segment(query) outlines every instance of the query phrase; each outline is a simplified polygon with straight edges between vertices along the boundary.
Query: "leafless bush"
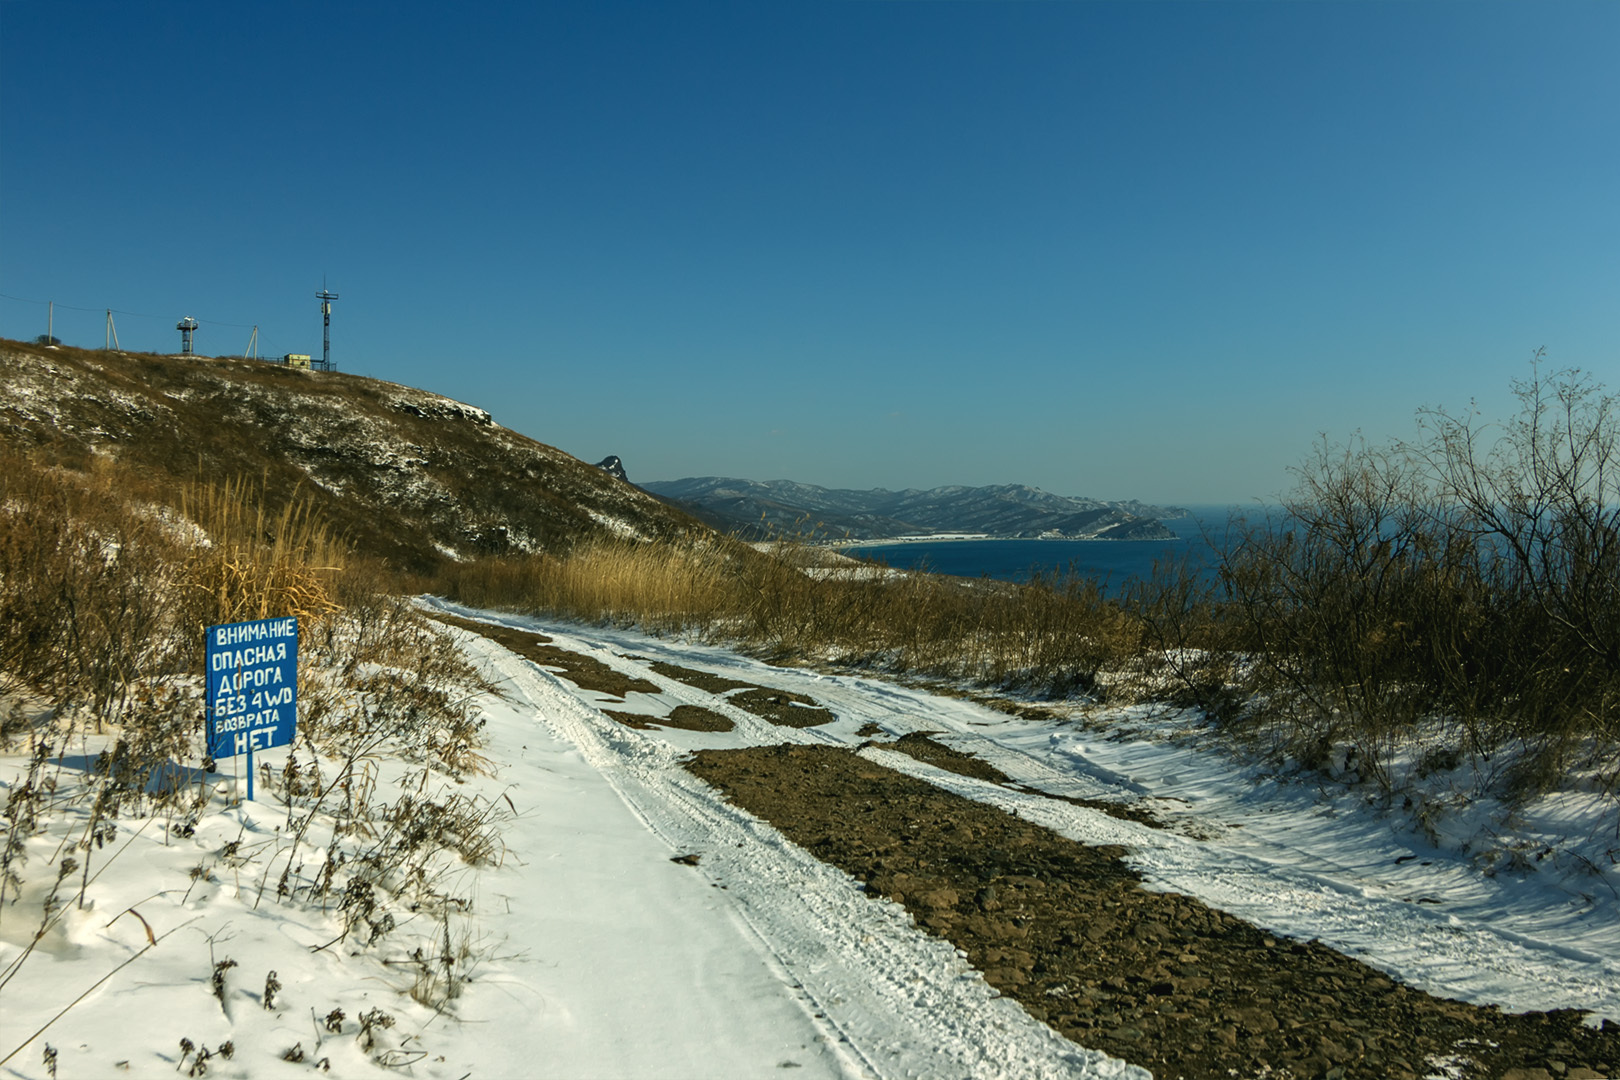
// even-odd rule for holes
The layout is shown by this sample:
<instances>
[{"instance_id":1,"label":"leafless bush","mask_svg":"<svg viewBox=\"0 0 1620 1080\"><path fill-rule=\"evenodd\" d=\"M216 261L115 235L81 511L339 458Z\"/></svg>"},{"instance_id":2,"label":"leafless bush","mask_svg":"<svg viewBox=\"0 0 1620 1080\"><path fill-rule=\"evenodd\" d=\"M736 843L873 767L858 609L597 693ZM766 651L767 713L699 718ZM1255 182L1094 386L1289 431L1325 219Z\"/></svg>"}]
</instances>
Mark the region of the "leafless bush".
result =
<instances>
[{"instance_id":1,"label":"leafless bush","mask_svg":"<svg viewBox=\"0 0 1620 1080\"><path fill-rule=\"evenodd\" d=\"M1124 606L1132 613L1141 632L1140 646L1120 681L1138 697L1195 709L1218 721L1229 721L1242 710L1233 629L1225 606L1219 602L1217 583L1192 556L1157 561L1149 577L1130 584Z\"/></svg>"},{"instance_id":2,"label":"leafless bush","mask_svg":"<svg viewBox=\"0 0 1620 1080\"><path fill-rule=\"evenodd\" d=\"M1620 435L1615 399L1578 371L1544 371L1538 362L1530 379L1516 385L1520 414L1501 427L1482 424L1474 413L1424 412L1420 438L1384 447L1322 445L1299 471L1299 486L1280 514L1230 533L1223 569L1222 615L1236 630L1229 648L1245 658L1239 685L1246 705L1236 728L1269 738L1275 748L1315 765L1349 747L1345 770L1388 786L1390 763L1421 729L1429 743L1428 760L1471 759L1496 781L1496 794L1521 802L1552 789L1573 769L1585 770L1614 792L1620 754Z\"/></svg>"},{"instance_id":3,"label":"leafless bush","mask_svg":"<svg viewBox=\"0 0 1620 1080\"><path fill-rule=\"evenodd\" d=\"M1620 466L1620 415L1616 398L1580 371L1544 371L1540 352L1532 378L1515 384L1519 415L1494 434L1471 414L1453 415L1436 409L1423 414L1427 438L1414 449L1457 527L1473 538L1478 577L1488 585L1495 624L1511 629L1511 640L1498 643L1494 671L1514 680L1500 689L1501 740L1518 743L1516 773L1526 792L1540 791L1572 765L1598 765L1609 773L1611 790L1620 753Z\"/></svg>"}]
</instances>

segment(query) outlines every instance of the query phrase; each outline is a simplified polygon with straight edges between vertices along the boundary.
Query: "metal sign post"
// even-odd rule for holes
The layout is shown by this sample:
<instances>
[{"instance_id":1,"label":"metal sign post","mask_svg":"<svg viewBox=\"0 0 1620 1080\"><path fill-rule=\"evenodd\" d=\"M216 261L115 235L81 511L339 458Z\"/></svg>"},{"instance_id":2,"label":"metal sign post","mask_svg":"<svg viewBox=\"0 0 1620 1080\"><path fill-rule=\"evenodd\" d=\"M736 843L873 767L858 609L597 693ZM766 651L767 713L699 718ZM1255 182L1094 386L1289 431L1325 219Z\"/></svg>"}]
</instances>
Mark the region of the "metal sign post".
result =
<instances>
[{"instance_id":1,"label":"metal sign post","mask_svg":"<svg viewBox=\"0 0 1620 1080\"><path fill-rule=\"evenodd\" d=\"M253 801L254 752L292 743L296 720L297 668L297 619L287 617L207 627L205 634L205 666L207 682L207 754L217 760L247 753L248 799Z\"/></svg>"}]
</instances>

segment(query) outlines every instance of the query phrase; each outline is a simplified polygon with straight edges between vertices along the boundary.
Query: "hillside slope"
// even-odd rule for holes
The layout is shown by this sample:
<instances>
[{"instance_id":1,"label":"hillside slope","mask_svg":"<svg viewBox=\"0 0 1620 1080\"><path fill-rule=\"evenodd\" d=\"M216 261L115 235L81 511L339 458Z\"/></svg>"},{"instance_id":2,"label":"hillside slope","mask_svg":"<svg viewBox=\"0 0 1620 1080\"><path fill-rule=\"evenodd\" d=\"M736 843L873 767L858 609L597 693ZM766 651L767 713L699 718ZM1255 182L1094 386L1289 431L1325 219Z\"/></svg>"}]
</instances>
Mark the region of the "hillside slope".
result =
<instances>
[{"instance_id":1,"label":"hillside slope","mask_svg":"<svg viewBox=\"0 0 1620 1080\"><path fill-rule=\"evenodd\" d=\"M640 486L723 528L794 533L814 524L817 534L861 540L952 532L981 532L1000 537L1058 536L1077 539L1168 539L1174 535L1155 519L1182 516L1186 511L1141 504L1059 496L1027 485L954 486L896 491L831 489L783 480L764 482L733 478L709 477L646 483Z\"/></svg>"},{"instance_id":2,"label":"hillside slope","mask_svg":"<svg viewBox=\"0 0 1620 1080\"><path fill-rule=\"evenodd\" d=\"M152 473L159 482L244 476L262 480L273 505L297 492L312 499L339 533L402 570L429 571L444 558L510 551L560 550L591 536L668 537L706 528L696 520L592 465L499 425L482 409L409 387L349 374L300 371L259 361L120 354L0 340L0 440L38 449L59 462L80 467L101 454Z\"/></svg>"}]
</instances>

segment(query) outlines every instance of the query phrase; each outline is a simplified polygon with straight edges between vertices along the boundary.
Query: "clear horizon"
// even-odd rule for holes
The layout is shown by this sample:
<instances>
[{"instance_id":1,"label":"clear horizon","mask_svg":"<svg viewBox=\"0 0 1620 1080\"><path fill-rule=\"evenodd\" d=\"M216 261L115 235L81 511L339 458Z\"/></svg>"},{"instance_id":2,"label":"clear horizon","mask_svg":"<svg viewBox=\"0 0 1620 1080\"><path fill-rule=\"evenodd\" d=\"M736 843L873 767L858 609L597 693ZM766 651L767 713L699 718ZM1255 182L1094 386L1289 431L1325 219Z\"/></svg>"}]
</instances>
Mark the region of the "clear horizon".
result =
<instances>
[{"instance_id":1,"label":"clear horizon","mask_svg":"<svg viewBox=\"0 0 1620 1080\"><path fill-rule=\"evenodd\" d=\"M0 0L0 335L28 340L46 331L45 301L56 300L55 332L66 344L100 348L110 307L125 349L178 351L180 317L197 317L199 353L242 353L256 324L262 354L321 353L318 289L333 289L332 351L338 369L410 384L487 408L499 423L591 461L618 454L633 481L726 475L860 490L1019 483L1066 495L1180 505L1272 500L1317 439L1408 435L1425 404L1503 416L1536 348L1614 388L1620 327L1620 5L1596 0L1513 3L626 4L265 6Z\"/></svg>"}]
</instances>

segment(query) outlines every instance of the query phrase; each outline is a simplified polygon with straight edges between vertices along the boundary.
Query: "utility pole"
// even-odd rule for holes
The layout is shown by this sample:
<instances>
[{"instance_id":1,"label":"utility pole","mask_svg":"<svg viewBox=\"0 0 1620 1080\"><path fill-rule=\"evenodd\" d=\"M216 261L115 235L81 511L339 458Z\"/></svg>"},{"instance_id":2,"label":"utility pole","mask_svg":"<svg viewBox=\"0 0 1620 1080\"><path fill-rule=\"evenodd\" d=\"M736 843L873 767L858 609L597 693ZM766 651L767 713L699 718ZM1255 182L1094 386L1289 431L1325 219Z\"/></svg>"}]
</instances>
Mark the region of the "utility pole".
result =
<instances>
[{"instance_id":1,"label":"utility pole","mask_svg":"<svg viewBox=\"0 0 1620 1080\"><path fill-rule=\"evenodd\" d=\"M257 342L258 326L254 325L249 343L244 355L247 358L257 359Z\"/></svg>"},{"instance_id":2,"label":"utility pole","mask_svg":"<svg viewBox=\"0 0 1620 1080\"><path fill-rule=\"evenodd\" d=\"M111 351L114 347L118 347L118 341L116 333L116 329L111 309L107 309L106 314L106 343L104 347L107 351ZM121 353L121 346L119 350Z\"/></svg>"},{"instance_id":3,"label":"utility pole","mask_svg":"<svg viewBox=\"0 0 1620 1080\"><path fill-rule=\"evenodd\" d=\"M47 345L54 345L55 341L54 334L54 299L48 304L48 322Z\"/></svg>"},{"instance_id":4,"label":"utility pole","mask_svg":"<svg viewBox=\"0 0 1620 1080\"><path fill-rule=\"evenodd\" d=\"M338 294L328 291L323 283L323 289L315 296L322 301L323 323L323 352L321 366L321 370L326 371L332 370L330 360L329 329L330 325L331 302L339 298Z\"/></svg>"}]
</instances>

